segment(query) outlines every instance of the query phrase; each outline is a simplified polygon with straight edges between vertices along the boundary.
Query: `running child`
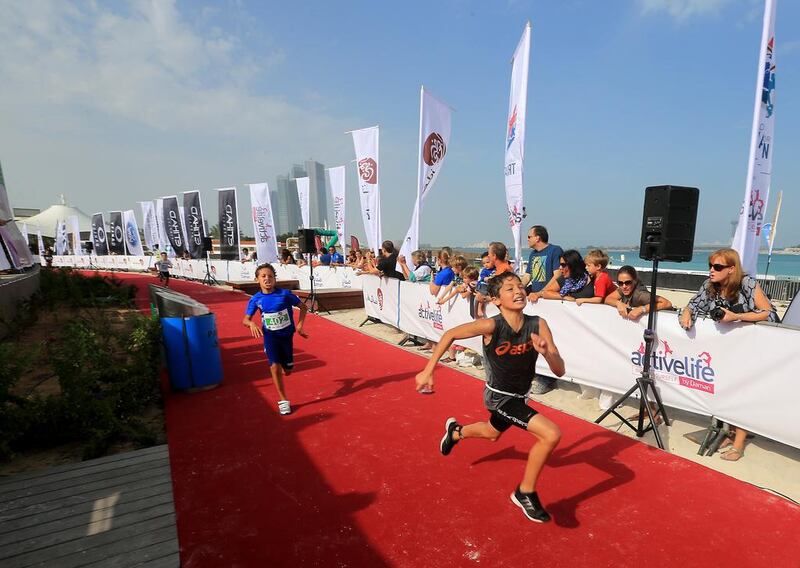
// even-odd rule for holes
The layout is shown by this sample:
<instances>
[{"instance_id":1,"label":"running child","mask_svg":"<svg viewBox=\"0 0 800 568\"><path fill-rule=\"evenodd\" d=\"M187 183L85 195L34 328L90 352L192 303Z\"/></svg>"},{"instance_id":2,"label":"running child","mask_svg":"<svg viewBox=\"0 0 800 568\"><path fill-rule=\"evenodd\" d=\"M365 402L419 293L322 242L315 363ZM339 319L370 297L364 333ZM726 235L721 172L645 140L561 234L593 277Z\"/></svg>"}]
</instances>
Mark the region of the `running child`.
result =
<instances>
[{"instance_id":1,"label":"running child","mask_svg":"<svg viewBox=\"0 0 800 568\"><path fill-rule=\"evenodd\" d=\"M158 272L159 280L165 283L165 286L168 286L170 277L169 269L173 267L172 262L168 260L166 251L160 254L160 260L156 261L155 266Z\"/></svg>"},{"instance_id":2,"label":"running child","mask_svg":"<svg viewBox=\"0 0 800 568\"><path fill-rule=\"evenodd\" d=\"M270 366L271 375L280 399L277 406L281 415L291 414L291 408L283 387L283 376L291 374L293 367L293 335L295 331L302 337L307 338L308 334L302 330L308 307L295 295L287 290L276 287L276 275L274 267L268 263L256 267L256 278L261 290L249 300L243 325L249 328L254 338L263 337L265 350ZM293 306L297 306L300 310L299 320L295 329L293 314ZM261 326L251 320L257 309L261 314Z\"/></svg>"},{"instance_id":3,"label":"running child","mask_svg":"<svg viewBox=\"0 0 800 568\"><path fill-rule=\"evenodd\" d=\"M511 495L511 501L521 508L526 517L531 521L546 522L551 518L540 502L536 489L537 480L545 463L560 440L561 432L557 425L526 404L527 393L530 389L538 356L543 355L553 373L560 377L564 375L565 367L545 319L522 313L527 303L527 294L519 276L512 272L505 272L490 279L488 292L492 302L501 309L499 315L461 325L447 331L435 349L424 370L416 376L416 389L421 392L431 392L433 385L433 373L436 363L454 340L483 336L485 379L484 403L490 414L488 421L462 425L453 418L446 420L444 435L440 443L440 452L446 456L461 439L480 438L496 441L510 426L516 426L531 433L537 440L530 451L521 482Z\"/></svg>"}]
</instances>

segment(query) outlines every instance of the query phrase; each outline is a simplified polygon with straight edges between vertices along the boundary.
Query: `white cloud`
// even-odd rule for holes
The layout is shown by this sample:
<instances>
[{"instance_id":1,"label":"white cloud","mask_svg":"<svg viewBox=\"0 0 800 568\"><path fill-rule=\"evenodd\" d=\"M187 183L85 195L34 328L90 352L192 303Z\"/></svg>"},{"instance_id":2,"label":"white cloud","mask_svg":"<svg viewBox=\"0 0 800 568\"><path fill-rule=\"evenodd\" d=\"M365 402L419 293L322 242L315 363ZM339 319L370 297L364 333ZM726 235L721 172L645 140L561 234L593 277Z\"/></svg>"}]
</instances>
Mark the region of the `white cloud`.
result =
<instances>
[{"instance_id":1,"label":"white cloud","mask_svg":"<svg viewBox=\"0 0 800 568\"><path fill-rule=\"evenodd\" d=\"M642 12L646 14L665 12L678 21L682 22L696 16L700 16L708 14L717 13L730 0L636 0Z\"/></svg>"}]
</instances>

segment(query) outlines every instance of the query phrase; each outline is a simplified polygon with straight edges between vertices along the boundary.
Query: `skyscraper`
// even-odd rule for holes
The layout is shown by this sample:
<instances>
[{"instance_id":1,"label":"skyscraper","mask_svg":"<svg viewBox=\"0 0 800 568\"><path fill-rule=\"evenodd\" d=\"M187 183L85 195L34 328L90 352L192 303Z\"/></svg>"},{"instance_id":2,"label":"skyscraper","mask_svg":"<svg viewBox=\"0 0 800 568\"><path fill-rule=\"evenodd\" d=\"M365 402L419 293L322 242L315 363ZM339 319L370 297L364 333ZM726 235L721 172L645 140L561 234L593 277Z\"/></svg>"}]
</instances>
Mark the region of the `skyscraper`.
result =
<instances>
[{"instance_id":1,"label":"skyscraper","mask_svg":"<svg viewBox=\"0 0 800 568\"><path fill-rule=\"evenodd\" d=\"M297 228L302 225L302 220L295 178L309 177L309 198L310 204L309 219L312 227L323 227L328 221L328 208L326 175L324 165L311 159L302 164L294 164L290 169L288 176L277 176L276 189L271 194L275 217L276 230L281 234L288 232L296 232Z\"/></svg>"}]
</instances>

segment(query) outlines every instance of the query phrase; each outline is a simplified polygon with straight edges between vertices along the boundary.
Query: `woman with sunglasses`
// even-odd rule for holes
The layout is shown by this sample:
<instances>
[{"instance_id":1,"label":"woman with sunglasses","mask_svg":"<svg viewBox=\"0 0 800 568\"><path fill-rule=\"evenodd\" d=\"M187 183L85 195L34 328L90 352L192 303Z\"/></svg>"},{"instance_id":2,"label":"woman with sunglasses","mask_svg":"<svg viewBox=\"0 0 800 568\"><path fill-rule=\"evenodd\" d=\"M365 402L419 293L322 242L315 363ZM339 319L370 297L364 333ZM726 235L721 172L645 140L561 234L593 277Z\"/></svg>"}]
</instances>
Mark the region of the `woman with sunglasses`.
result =
<instances>
[{"instance_id":1,"label":"woman with sunglasses","mask_svg":"<svg viewBox=\"0 0 800 568\"><path fill-rule=\"evenodd\" d=\"M564 252L559 260L560 275L553 277L541 293L541 297L547 299L557 299L569 301L574 301L579 298L592 298L594 294L594 286L588 273L583 259L578 251L572 249Z\"/></svg>"},{"instance_id":2,"label":"woman with sunglasses","mask_svg":"<svg viewBox=\"0 0 800 568\"><path fill-rule=\"evenodd\" d=\"M691 329L699 314L709 315L719 307L723 315L719 322L750 322L765 321L778 322L777 313L755 278L743 272L738 252L728 247L711 253L709 257L709 277L704 283L699 291L682 311L680 317L680 325L687 330ZM738 461L743 455L747 432L740 428L733 428L734 437L732 442L728 442L729 449L720 457L727 461Z\"/></svg>"},{"instance_id":3,"label":"woman with sunglasses","mask_svg":"<svg viewBox=\"0 0 800 568\"><path fill-rule=\"evenodd\" d=\"M649 312L650 294L646 286L641 283L635 268L629 265L624 265L617 272L617 289L606 297L605 303L616 308L621 317L635 321ZM656 311L668 309L673 305L666 298L656 295Z\"/></svg>"}]
</instances>

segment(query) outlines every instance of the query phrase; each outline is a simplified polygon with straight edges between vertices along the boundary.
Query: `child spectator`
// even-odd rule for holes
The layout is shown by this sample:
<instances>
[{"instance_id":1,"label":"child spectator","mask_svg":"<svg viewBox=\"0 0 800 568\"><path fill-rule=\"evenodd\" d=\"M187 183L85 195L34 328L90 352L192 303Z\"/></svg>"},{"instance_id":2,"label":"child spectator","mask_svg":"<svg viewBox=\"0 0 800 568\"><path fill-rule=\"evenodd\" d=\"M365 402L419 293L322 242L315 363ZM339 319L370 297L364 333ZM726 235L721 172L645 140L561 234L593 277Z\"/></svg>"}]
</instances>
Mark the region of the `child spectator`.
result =
<instances>
[{"instance_id":1,"label":"child spectator","mask_svg":"<svg viewBox=\"0 0 800 568\"><path fill-rule=\"evenodd\" d=\"M609 257L603 250L595 249L588 252L585 258L586 269L594 286L594 296L590 298L576 298L576 304L580 305L584 303L602 304L607 296L614 292L616 288L606 270L609 261Z\"/></svg>"},{"instance_id":2,"label":"child spectator","mask_svg":"<svg viewBox=\"0 0 800 568\"><path fill-rule=\"evenodd\" d=\"M431 282L432 271L431 267L427 264L424 251L418 250L411 253L411 258L414 268L412 271L407 264L406 258L401 254L398 258L398 262L406 279L411 282Z\"/></svg>"},{"instance_id":3,"label":"child spectator","mask_svg":"<svg viewBox=\"0 0 800 568\"><path fill-rule=\"evenodd\" d=\"M270 367L270 372L279 397L278 408L281 415L291 414L291 407L283 388L283 373L290 374L293 368L293 335L295 331L302 337L308 337L303 328L307 307L297 296L287 290L276 287L276 273L271 264L262 264L256 270L256 277L260 290L249 301L243 321L243 325L249 328L253 337L257 338L263 336L264 348ZM296 329L293 316L293 306L300 308L300 314ZM261 326L251 319L257 310L261 312Z\"/></svg>"},{"instance_id":4,"label":"child spectator","mask_svg":"<svg viewBox=\"0 0 800 568\"><path fill-rule=\"evenodd\" d=\"M168 286L170 277L169 269L173 267L172 262L168 260L166 252L162 252L160 256L160 260L156 261L155 266L158 273L159 280L163 282L165 286Z\"/></svg>"}]
</instances>

